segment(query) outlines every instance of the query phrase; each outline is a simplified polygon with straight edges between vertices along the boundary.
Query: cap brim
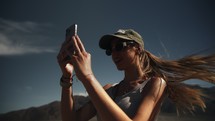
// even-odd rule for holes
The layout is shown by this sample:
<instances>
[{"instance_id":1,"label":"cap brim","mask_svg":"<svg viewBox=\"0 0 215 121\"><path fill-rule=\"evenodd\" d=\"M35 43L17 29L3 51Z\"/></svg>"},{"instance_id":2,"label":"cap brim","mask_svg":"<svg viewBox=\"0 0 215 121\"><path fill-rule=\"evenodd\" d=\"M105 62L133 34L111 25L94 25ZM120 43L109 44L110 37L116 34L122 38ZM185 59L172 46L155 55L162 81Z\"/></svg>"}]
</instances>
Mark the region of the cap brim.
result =
<instances>
[{"instance_id":1,"label":"cap brim","mask_svg":"<svg viewBox=\"0 0 215 121\"><path fill-rule=\"evenodd\" d=\"M114 38L118 38L126 40L132 40L132 39L119 35L105 35L103 36L102 36L99 42L99 44L100 48L105 49L107 49L111 47L111 42Z\"/></svg>"}]
</instances>

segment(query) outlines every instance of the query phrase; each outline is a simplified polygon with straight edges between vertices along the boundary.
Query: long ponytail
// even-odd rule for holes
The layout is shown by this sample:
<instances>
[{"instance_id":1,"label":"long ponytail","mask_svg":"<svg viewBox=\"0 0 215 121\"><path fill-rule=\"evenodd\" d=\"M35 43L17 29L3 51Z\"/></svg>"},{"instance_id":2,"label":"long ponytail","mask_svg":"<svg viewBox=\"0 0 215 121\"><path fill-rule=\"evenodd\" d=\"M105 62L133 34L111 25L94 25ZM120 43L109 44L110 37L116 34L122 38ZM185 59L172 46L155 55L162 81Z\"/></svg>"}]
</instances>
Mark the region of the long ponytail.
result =
<instances>
[{"instance_id":1,"label":"long ponytail","mask_svg":"<svg viewBox=\"0 0 215 121\"><path fill-rule=\"evenodd\" d=\"M215 84L215 54L210 55L206 56L200 55L195 55L187 56L178 60L165 60L160 58L145 50L144 50L142 54L141 55L142 68L143 70L146 74L146 76L155 76L163 78L167 83L167 91L169 96L168 96L171 100L171 101L175 103L177 110L177 112L181 111L183 112L187 112L187 111L192 113L195 109L196 106L202 108L203 112L206 107L203 98L204 94L200 90L194 89L181 82L191 79L197 79L209 82Z\"/></svg>"}]
</instances>

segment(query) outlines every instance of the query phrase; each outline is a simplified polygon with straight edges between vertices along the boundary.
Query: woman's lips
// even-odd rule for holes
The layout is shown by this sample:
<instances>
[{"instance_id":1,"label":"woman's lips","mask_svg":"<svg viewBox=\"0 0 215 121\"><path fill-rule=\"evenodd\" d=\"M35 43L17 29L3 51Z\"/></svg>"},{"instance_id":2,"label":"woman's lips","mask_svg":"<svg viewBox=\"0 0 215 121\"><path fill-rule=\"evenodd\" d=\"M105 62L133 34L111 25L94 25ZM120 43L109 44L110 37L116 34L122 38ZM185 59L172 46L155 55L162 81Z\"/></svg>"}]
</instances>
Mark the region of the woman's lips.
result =
<instances>
[{"instance_id":1,"label":"woman's lips","mask_svg":"<svg viewBox=\"0 0 215 121\"><path fill-rule=\"evenodd\" d=\"M117 64L121 62L121 59L117 58L115 60L114 58L114 62Z\"/></svg>"}]
</instances>

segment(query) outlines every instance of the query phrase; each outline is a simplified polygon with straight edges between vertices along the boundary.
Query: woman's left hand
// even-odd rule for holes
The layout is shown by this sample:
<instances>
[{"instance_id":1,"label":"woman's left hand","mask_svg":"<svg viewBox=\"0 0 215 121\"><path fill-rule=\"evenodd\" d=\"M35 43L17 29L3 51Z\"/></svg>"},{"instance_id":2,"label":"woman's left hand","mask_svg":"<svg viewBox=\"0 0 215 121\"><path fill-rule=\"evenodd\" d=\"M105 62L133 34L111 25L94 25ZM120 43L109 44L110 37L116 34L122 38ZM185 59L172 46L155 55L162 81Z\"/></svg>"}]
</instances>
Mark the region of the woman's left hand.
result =
<instances>
[{"instance_id":1,"label":"woman's left hand","mask_svg":"<svg viewBox=\"0 0 215 121\"><path fill-rule=\"evenodd\" d=\"M72 38L74 50L74 55L73 53L71 60L72 58L72 61L74 68L77 78L81 81L83 81L88 77L86 76L91 75L93 74L91 66L91 57L90 53L86 52L86 51L83 44L78 36L73 36Z\"/></svg>"}]
</instances>

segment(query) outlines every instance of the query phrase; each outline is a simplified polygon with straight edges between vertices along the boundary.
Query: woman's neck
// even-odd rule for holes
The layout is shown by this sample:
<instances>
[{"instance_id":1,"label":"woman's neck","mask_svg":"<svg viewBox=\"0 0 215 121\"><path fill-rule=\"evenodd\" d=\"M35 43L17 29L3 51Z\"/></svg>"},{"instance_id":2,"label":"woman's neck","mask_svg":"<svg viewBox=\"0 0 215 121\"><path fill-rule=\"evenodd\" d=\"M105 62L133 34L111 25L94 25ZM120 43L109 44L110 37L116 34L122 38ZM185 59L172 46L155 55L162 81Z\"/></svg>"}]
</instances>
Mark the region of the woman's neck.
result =
<instances>
[{"instance_id":1,"label":"woman's neck","mask_svg":"<svg viewBox=\"0 0 215 121\"><path fill-rule=\"evenodd\" d=\"M125 73L124 71L125 76L123 81L127 82L125 83L131 83L129 84L136 83L134 84L138 83L138 82L143 80L144 79L144 75L145 75L143 71L139 68L134 68L136 69L131 69L125 70Z\"/></svg>"}]
</instances>

